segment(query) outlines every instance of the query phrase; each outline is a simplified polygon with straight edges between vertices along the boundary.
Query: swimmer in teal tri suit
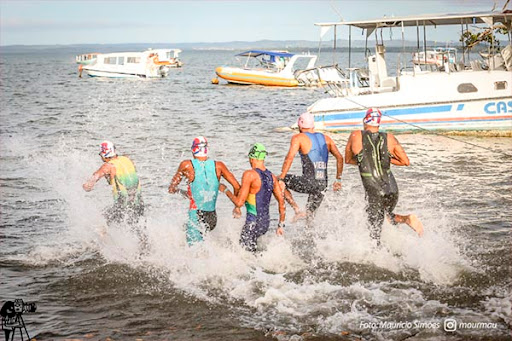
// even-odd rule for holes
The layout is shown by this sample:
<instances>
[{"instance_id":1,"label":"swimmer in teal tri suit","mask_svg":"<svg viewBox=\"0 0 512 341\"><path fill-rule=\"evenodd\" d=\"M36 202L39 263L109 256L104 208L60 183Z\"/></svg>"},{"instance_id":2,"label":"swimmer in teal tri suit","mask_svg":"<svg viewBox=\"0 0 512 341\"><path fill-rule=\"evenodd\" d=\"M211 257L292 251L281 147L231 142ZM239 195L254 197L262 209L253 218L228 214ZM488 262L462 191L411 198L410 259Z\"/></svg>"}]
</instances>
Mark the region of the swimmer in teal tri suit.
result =
<instances>
[{"instance_id":1,"label":"swimmer in teal tri suit","mask_svg":"<svg viewBox=\"0 0 512 341\"><path fill-rule=\"evenodd\" d=\"M341 178L343 170L343 157L336 146L333 140L328 136L314 131L314 116L307 112L299 116L298 123L300 133L292 137L289 150L285 158L279 180L286 185L284 192L286 201L292 206L296 214L296 219L305 215L311 219L323 200L324 193L328 185L327 169L329 152L336 158L336 178L333 184L333 190L337 191L341 189ZM308 199L305 214L300 211L289 190L308 194ZM302 165L302 176L287 174L298 151L300 153Z\"/></svg>"},{"instance_id":2,"label":"swimmer in teal tri suit","mask_svg":"<svg viewBox=\"0 0 512 341\"><path fill-rule=\"evenodd\" d=\"M391 171L391 164L399 166L410 166L410 161L403 148L393 134L379 131L382 114L379 109L369 108L363 120L364 129L352 132L346 146L345 157L346 163L358 165L366 196L368 219L370 230L370 236L380 244L380 239L383 222L386 215L390 218L390 222L394 225L404 223L408 225L421 236L423 232L422 222L414 215L400 215L393 213L398 200L398 187L395 179Z\"/></svg>"},{"instance_id":3,"label":"swimmer in teal tri suit","mask_svg":"<svg viewBox=\"0 0 512 341\"><path fill-rule=\"evenodd\" d=\"M270 223L269 207L272 196L273 195L278 202L279 208L279 223L276 232L278 235L282 235L285 221L285 207L284 200L280 186L278 185L277 178L265 167L264 162L267 152L265 148L262 144L257 143L251 149L248 155L251 169L244 172L242 179L242 184L238 195L230 192L225 186L221 184L220 191L225 193L234 204L238 208L245 204L247 211L246 221L241 233L240 244L247 250L253 252L257 251L257 239L268 231Z\"/></svg>"},{"instance_id":4,"label":"swimmer in teal tri suit","mask_svg":"<svg viewBox=\"0 0 512 341\"><path fill-rule=\"evenodd\" d=\"M193 160L185 160L181 162L176 173L173 178L169 187L169 193L179 193L183 194L190 199L189 214L189 218L186 227L186 238L189 245L203 240L203 233L214 229L217 223L216 204L219 187L219 181L222 176L226 180L232 185L234 193L238 193L240 186L236 179L223 162L213 160L208 158L208 142L202 135L193 140L192 148ZM183 176L187 178L188 186L187 192L181 191L178 188ZM234 210L234 215L240 216L240 210Z\"/></svg>"}]
</instances>

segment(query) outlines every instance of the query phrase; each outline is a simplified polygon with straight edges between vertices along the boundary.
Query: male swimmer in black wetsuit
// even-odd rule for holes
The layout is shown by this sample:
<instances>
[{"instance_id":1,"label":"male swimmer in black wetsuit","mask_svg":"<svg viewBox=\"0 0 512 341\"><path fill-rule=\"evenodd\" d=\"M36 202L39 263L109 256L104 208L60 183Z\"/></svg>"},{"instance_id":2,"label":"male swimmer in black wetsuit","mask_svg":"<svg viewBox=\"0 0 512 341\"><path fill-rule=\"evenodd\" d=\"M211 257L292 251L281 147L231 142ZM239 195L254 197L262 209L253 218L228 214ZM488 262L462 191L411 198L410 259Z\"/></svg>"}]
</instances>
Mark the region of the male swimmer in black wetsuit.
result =
<instances>
[{"instance_id":1,"label":"male swimmer in black wetsuit","mask_svg":"<svg viewBox=\"0 0 512 341\"><path fill-rule=\"evenodd\" d=\"M352 131L346 147L345 156L346 163L358 165L366 195L368 219L370 226L370 234L380 245L380 236L385 215L389 215L390 221L394 226L400 223L407 224L421 236L423 232L423 225L415 215L402 215L394 214L393 210L397 203L399 194L397 184L389 166L393 164L399 166L409 166L410 162L404 150L392 133L379 132L379 127L382 115L379 109L369 108L363 120L364 130Z\"/></svg>"}]
</instances>

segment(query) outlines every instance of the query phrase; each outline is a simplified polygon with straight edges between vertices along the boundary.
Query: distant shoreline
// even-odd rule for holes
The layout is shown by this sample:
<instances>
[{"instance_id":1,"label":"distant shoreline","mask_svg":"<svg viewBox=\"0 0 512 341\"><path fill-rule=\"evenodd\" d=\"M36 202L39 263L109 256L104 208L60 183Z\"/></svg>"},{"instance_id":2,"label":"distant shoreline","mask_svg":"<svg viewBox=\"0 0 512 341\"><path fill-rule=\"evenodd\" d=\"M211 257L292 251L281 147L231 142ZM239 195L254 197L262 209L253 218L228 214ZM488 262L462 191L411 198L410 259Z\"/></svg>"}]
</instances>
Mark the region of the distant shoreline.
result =
<instances>
[{"instance_id":1,"label":"distant shoreline","mask_svg":"<svg viewBox=\"0 0 512 341\"><path fill-rule=\"evenodd\" d=\"M44 45L4 45L0 46L0 52L4 52L28 50L57 49L68 49L107 50L114 49L116 50L129 48L138 50L150 48L178 48L192 50L215 50L238 49L252 49L256 48L277 49L300 49L304 48L315 49L319 49L319 41L313 41L297 40L291 41L258 40L260 41L241 41L221 42L173 43L132 43L110 44L66 44ZM458 42L449 42L427 41L427 46L450 46L455 47L461 44ZM352 40L352 48L359 48L364 49L365 45L365 40ZM402 41L395 41L386 42L386 47L393 48L402 48ZM321 42L321 49L333 48L334 41L330 40ZM336 42L338 49L346 49L348 46L348 40L340 40ZM414 47L417 45L415 41L405 41L405 47ZM375 44L375 40L368 40L368 47L373 47Z\"/></svg>"}]
</instances>

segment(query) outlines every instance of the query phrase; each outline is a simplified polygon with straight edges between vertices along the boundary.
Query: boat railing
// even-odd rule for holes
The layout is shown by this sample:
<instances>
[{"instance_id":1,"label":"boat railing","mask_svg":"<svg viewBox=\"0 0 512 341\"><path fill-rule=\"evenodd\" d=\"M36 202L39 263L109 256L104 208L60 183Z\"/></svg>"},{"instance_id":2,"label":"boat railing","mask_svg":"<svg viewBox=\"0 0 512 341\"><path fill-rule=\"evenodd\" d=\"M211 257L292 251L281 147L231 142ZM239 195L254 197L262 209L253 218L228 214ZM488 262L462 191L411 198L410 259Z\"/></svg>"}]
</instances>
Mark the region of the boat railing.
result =
<instances>
[{"instance_id":1,"label":"boat railing","mask_svg":"<svg viewBox=\"0 0 512 341\"><path fill-rule=\"evenodd\" d=\"M323 87L327 93L334 97L342 97L350 95L357 95L371 91L370 86L370 78L369 71L366 69L354 68L342 69L337 65L333 65L318 67L296 71L294 74L299 83L300 86L312 86Z\"/></svg>"},{"instance_id":2,"label":"boat railing","mask_svg":"<svg viewBox=\"0 0 512 341\"><path fill-rule=\"evenodd\" d=\"M343 70L336 65L331 65L327 66L323 66L300 70L295 71L294 74L295 77L301 86L329 86L332 84L342 84L348 82L347 76Z\"/></svg>"}]
</instances>

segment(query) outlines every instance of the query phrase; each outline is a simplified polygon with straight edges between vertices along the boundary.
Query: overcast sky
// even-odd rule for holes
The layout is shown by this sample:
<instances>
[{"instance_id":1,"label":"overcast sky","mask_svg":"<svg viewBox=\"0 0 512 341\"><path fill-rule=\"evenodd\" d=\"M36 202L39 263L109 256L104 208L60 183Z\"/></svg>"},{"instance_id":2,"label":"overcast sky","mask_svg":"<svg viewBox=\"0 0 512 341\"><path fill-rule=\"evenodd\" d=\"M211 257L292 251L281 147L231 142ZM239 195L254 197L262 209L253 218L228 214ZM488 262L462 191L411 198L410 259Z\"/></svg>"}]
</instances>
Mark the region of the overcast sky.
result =
<instances>
[{"instance_id":1,"label":"overcast sky","mask_svg":"<svg viewBox=\"0 0 512 341\"><path fill-rule=\"evenodd\" d=\"M316 1L243 1L239 0L223 1L22 1L0 0L0 45L16 45L79 44L98 43L103 44L126 43L164 43L254 41L265 39L276 40L304 40L319 41L319 28L312 24L319 22L328 22L341 20L340 16L345 20L355 20L379 18L384 16L483 11L491 11L496 1L496 8L501 9L506 0L396 0L350 1L346 0ZM429 33L429 40L449 40L441 28Z\"/></svg>"}]
</instances>

